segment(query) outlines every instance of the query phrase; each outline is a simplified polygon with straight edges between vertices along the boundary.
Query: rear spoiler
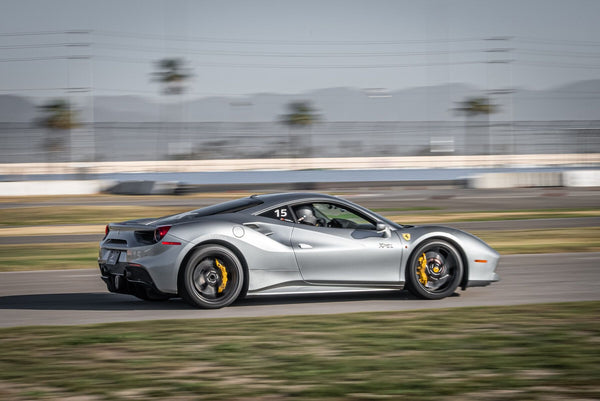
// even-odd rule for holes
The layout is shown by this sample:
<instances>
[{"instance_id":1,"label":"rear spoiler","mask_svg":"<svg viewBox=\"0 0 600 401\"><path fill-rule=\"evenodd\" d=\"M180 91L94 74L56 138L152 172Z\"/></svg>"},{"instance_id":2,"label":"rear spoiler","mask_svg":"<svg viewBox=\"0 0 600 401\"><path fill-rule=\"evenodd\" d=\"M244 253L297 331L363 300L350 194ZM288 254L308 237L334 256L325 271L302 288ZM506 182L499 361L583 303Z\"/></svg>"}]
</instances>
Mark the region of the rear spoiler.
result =
<instances>
[{"instance_id":1,"label":"rear spoiler","mask_svg":"<svg viewBox=\"0 0 600 401\"><path fill-rule=\"evenodd\" d=\"M109 223L108 226L110 230L127 231L153 231L158 227L155 225L150 225L135 223Z\"/></svg>"}]
</instances>

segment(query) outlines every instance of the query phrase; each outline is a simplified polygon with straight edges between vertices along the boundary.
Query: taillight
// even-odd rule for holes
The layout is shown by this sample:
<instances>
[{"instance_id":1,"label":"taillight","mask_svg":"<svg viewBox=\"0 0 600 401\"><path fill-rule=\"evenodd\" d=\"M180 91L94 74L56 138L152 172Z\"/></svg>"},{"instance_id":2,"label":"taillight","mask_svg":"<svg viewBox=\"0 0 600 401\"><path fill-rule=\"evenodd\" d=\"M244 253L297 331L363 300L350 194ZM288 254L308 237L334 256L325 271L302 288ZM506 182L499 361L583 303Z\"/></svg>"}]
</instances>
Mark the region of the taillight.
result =
<instances>
[{"instance_id":1,"label":"taillight","mask_svg":"<svg viewBox=\"0 0 600 401\"><path fill-rule=\"evenodd\" d=\"M109 234L110 230L109 225L106 225L105 230L105 239L108 234Z\"/></svg>"},{"instance_id":2,"label":"taillight","mask_svg":"<svg viewBox=\"0 0 600 401\"><path fill-rule=\"evenodd\" d=\"M159 242L168 232L170 230L171 226L162 226L157 228L156 228L154 232L154 240L157 242Z\"/></svg>"}]
</instances>

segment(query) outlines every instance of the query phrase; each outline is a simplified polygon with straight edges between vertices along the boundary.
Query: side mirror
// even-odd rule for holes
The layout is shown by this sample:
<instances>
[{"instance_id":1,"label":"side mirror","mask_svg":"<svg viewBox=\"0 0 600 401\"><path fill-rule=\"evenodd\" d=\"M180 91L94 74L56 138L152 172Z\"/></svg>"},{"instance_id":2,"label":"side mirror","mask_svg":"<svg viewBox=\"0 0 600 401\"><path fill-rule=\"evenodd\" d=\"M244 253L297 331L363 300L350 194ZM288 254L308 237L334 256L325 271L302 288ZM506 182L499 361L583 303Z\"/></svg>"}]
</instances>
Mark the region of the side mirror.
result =
<instances>
[{"instance_id":1,"label":"side mirror","mask_svg":"<svg viewBox=\"0 0 600 401\"><path fill-rule=\"evenodd\" d=\"M390 228L386 224L382 222L378 222L376 225L376 232L379 234L383 234L384 239L385 238L388 238L391 234Z\"/></svg>"}]
</instances>

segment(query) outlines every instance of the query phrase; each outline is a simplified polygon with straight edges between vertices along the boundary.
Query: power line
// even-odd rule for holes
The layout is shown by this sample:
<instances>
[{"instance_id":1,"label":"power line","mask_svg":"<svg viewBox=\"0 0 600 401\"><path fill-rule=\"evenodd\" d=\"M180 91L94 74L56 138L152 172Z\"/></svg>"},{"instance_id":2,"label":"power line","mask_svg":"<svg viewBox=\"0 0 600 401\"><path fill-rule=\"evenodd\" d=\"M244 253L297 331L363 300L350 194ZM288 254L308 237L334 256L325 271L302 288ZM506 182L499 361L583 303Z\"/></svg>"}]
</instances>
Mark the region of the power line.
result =
<instances>
[{"instance_id":1,"label":"power line","mask_svg":"<svg viewBox=\"0 0 600 401\"><path fill-rule=\"evenodd\" d=\"M547 51L534 49L513 48L509 49L482 49L460 50L421 51L411 52L315 52L305 53L271 52L228 51L210 50L168 49L172 53L224 56L251 57L294 58L331 58L354 57L399 57L445 55L472 54L487 52L512 52L525 55L535 55L551 57L567 57L600 58L600 52ZM79 42L75 43L46 43L23 45L14 45L0 46L0 50L25 49L72 47L92 47L96 49L107 49L142 52L165 53L165 49L160 47L126 45L103 43Z\"/></svg>"},{"instance_id":2,"label":"power line","mask_svg":"<svg viewBox=\"0 0 600 401\"><path fill-rule=\"evenodd\" d=\"M521 65L530 66L543 67L548 68L552 67L559 68L565 68L586 69L600 69L600 64L579 64L571 63L549 62L542 62L536 61L518 60L517 66Z\"/></svg>"},{"instance_id":3,"label":"power line","mask_svg":"<svg viewBox=\"0 0 600 401\"><path fill-rule=\"evenodd\" d=\"M561 39L554 39L544 38L530 37L518 36L517 41L521 42L541 44L552 45L558 45L581 46L600 47L600 41L579 40Z\"/></svg>"},{"instance_id":4,"label":"power line","mask_svg":"<svg viewBox=\"0 0 600 401\"><path fill-rule=\"evenodd\" d=\"M328 65L322 64L318 65L296 64L264 64L242 63L207 62L193 63L197 67L221 67L244 68L261 68L284 69L366 69L389 68L398 68L421 67L431 66L454 65L480 64L486 62L482 60L476 61L452 62L397 64L364 64L360 65L356 64L342 64ZM136 58L132 58L98 55L100 56L94 56L94 60L112 61L134 63L141 63L145 64L156 60Z\"/></svg>"},{"instance_id":5,"label":"power line","mask_svg":"<svg viewBox=\"0 0 600 401\"><path fill-rule=\"evenodd\" d=\"M90 55L69 55L67 56L47 56L33 57L11 58L0 58L0 62L13 62L34 61L39 61L62 60L67 60L86 59L90 59L93 57Z\"/></svg>"},{"instance_id":6,"label":"power line","mask_svg":"<svg viewBox=\"0 0 600 401\"><path fill-rule=\"evenodd\" d=\"M72 30L65 30L43 31L36 31L14 32L10 32L0 33L0 37L8 37L29 36L44 36L48 35L79 34L88 34L92 32L92 30L86 29L74 29Z\"/></svg>"},{"instance_id":7,"label":"power line","mask_svg":"<svg viewBox=\"0 0 600 401\"><path fill-rule=\"evenodd\" d=\"M403 52L321 52L300 53L280 52L259 52L237 51L203 50L193 50L192 49L169 49L169 52L175 53L207 55L250 57L270 57L293 58L314 58L319 57L323 58L334 57L398 57L415 56L438 55L461 54L476 54L485 51L480 49L448 51L449 50L433 51ZM166 53L165 49L161 47L143 47L131 45L126 45L99 43L95 43L94 48L132 51L141 52L153 52Z\"/></svg>"},{"instance_id":8,"label":"power line","mask_svg":"<svg viewBox=\"0 0 600 401\"><path fill-rule=\"evenodd\" d=\"M8 37L29 36L40 36L53 35L64 34L67 32L65 31L34 31L36 32L31 31L33 32L18 32L0 33L0 37Z\"/></svg>"},{"instance_id":9,"label":"power line","mask_svg":"<svg viewBox=\"0 0 600 401\"><path fill-rule=\"evenodd\" d=\"M455 43L500 40L504 41L534 43L540 44L600 47L600 41L564 39L557 39L523 36L473 37L451 38L423 39L387 40L288 40L266 39L227 38L183 36L133 32L103 30L81 29L72 29L70 30L35 31L7 32L1 32L0 37L40 36L51 35L89 34L121 38L125 37L132 38L168 41L199 42L254 44L315 45L377 45Z\"/></svg>"},{"instance_id":10,"label":"power line","mask_svg":"<svg viewBox=\"0 0 600 401\"><path fill-rule=\"evenodd\" d=\"M519 54L534 55L546 56L551 57L566 57L570 56L574 57L595 58L600 58L600 52L583 52L561 51L548 51L533 49L514 49L515 52Z\"/></svg>"},{"instance_id":11,"label":"power line","mask_svg":"<svg viewBox=\"0 0 600 401\"><path fill-rule=\"evenodd\" d=\"M141 39L170 41L191 42L227 43L238 44L256 44L279 45L376 45L416 44L437 43L470 42L480 41L482 39L473 37L469 38L437 39L417 40L391 40L383 41L369 40L365 41L349 40L340 41L322 40L314 40L310 41L302 40L247 39L237 38L226 38L204 37L182 36L138 33L98 30L97 30L92 32L98 36L110 36L122 38L125 37Z\"/></svg>"},{"instance_id":12,"label":"power line","mask_svg":"<svg viewBox=\"0 0 600 401\"><path fill-rule=\"evenodd\" d=\"M303 64L275 64L208 62L194 63L195 66L204 67L258 68L275 69L378 69L423 67L461 65L471 65L489 63L514 63L517 65L523 65L545 67L589 69L600 69L600 64L589 64L558 62L542 62L538 61L505 59L507 60L496 60L488 61L484 60L413 63L365 64L319 64L315 65ZM156 59L131 58L115 56L95 55L62 55L58 56L23 57L17 58L0 58L0 63L36 61L69 60L96 60L143 64L154 63Z\"/></svg>"},{"instance_id":13,"label":"power line","mask_svg":"<svg viewBox=\"0 0 600 401\"><path fill-rule=\"evenodd\" d=\"M42 43L44 44L40 44L18 45L0 45L0 49L4 50L11 49L36 49L43 48L60 47L64 47L68 45L65 43L55 43L57 44L49 43Z\"/></svg>"}]
</instances>

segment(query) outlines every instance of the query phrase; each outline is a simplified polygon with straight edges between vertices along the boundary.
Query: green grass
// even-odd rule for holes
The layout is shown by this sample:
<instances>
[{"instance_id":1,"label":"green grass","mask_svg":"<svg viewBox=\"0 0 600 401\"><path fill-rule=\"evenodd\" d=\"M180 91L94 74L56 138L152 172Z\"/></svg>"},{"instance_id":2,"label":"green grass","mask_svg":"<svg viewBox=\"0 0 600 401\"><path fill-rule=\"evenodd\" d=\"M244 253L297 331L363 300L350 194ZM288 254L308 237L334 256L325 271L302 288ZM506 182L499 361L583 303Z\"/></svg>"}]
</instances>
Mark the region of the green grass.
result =
<instances>
[{"instance_id":1,"label":"green grass","mask_svg":"<svg viewBox=\"0 0 600 401\"><path fill-rule=\"evenodd\" d=\"M471 233L482 239L495 249L502 254L562 253L567 252L600 252L600 227L582 227L578 228L568 228L536 230L477 231Z\"/></svg>"},{"instance_id":2,"label":"green grass","mask_svg":"<svg viewBox=\"0 0 600 401\"><path fill-rule=\"evenodd\" d=\"M282 399L321 400L373 399L440 400L538 400L599 399L600 392L600 302L579 303L355 314L321 316L184 320L125 323L72 327L28 327L0 329L0 398L16 400L59 399L88 396L101 400L148 399L213 400Z\"/></svg>"},{"instance_id":3,"label":"green grass","mask_svg":"<svg viewBox=\"0 0 600 401\"><path fill-rule=\"evenodd\" d=\"M475 211L453 212L441 212L400 214L392 212L383 213L387 218L402 224L420 224L458 222L481 221L519 220L538 219L596 217L600 217L600 209L596 208L583 208L579 209L550 209L528 210L494 211Z\"/></svg>"},{"instance_id":4,"label":"green grass","mask_svg":"<svg viewBox=\"0 0 600 401\"><path fill-rule=\"evenodd\" d=\"M93 268L97 267L98 247L98 243L43 244L0 245L0 271L48 270L55 269L70 269Z\"/></svg>"},{"instance_id":5,"label":"green grass","mask_svg":"<svg viewBox=\"0 0 600 401\"><path fill-rule=\"evenodd\" d=\"M114 222L149 217L158 217L182 212L192 210L190 206L184 207L130 206L102 206L96 205L92 206L74 205L63 206L23 207L0 209L0 227L23 226L57 225L72 224L106 224L110 222Z\"/></svg>"}]
</instances>

